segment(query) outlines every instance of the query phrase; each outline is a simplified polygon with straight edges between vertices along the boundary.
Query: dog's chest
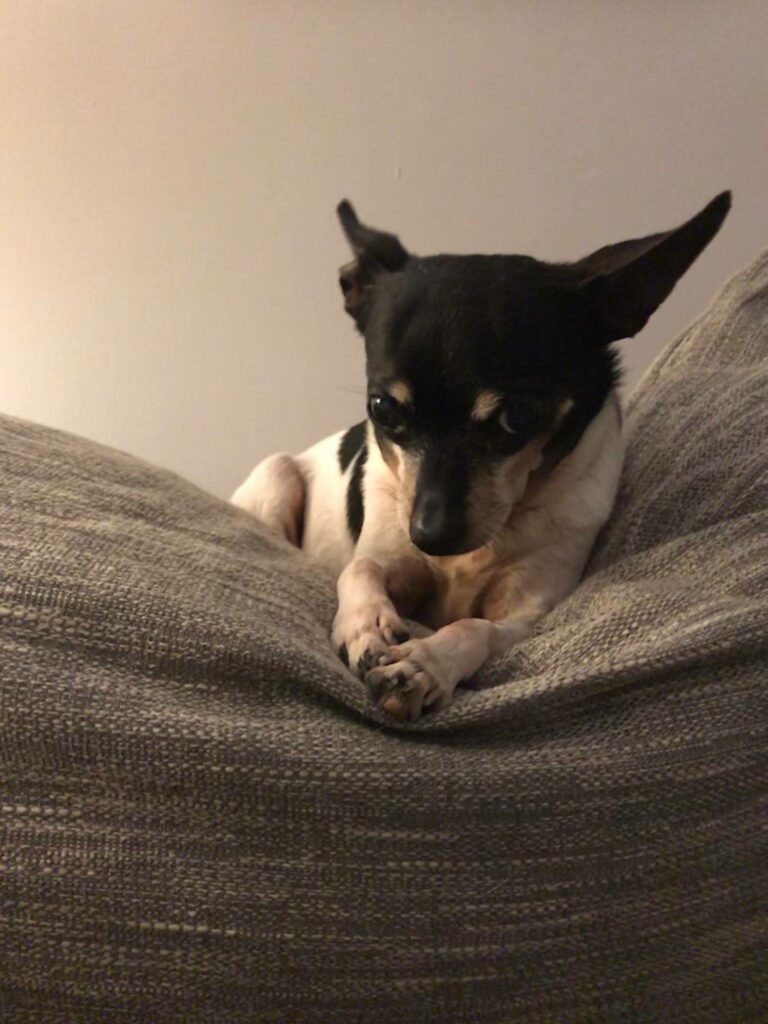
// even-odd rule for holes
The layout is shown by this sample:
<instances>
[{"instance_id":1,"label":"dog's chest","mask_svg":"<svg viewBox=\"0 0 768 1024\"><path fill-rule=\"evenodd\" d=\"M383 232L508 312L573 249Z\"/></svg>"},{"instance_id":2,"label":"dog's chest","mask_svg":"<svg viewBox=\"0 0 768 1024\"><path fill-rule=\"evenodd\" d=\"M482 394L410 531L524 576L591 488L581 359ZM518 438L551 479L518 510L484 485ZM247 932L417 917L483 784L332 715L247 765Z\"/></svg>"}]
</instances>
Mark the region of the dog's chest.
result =
<instances>
[{"instance_id":1,"label":"dog's chest","mask_svg":"<svg viewBox=\"0 0 768 1024\"><path fill-rule=\"evenodd\" d=\"M488 596L497 590L501 574L497 556L493 552L482 550L465 555L447 558L429 558L434 582L434 590L422 607L417 618L434 629L463 618L478 617L489 618Z\"/></svg>"}]
</instances>

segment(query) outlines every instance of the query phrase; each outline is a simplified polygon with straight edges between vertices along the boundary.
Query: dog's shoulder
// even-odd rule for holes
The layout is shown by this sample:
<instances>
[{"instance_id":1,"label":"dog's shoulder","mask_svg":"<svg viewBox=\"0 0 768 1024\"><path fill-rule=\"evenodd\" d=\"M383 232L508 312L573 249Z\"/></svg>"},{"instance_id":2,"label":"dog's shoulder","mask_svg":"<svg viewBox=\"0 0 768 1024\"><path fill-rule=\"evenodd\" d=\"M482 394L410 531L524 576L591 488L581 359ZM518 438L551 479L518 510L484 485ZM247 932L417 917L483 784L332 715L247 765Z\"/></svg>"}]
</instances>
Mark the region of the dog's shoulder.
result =
<instances>
[{"instance_id":1,"label":"dog's shoulder","mask_svg":"<svg viewBox=\"0 0 768 1024\"><path fill-rule=\"evenodd\" d=\"M318 441L296 458L307 483L307 494L304 517L303 548L307 554L337 572L351 559L362 528L365 513L364 482L368 453L366 420Z\"/></svg>"}]
</instances>

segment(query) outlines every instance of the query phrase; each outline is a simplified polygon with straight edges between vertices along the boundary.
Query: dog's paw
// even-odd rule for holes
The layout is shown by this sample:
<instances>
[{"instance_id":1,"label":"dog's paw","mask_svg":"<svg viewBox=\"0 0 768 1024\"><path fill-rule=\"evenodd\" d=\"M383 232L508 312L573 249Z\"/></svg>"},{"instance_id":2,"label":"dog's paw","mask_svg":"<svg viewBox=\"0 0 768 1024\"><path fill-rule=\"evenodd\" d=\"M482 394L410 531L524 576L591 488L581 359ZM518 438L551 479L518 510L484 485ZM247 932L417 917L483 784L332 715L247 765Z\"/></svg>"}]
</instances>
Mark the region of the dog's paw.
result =
<instances>
[{"instance_id":1,"label":"dog's paw","mask_svg":"<svg viewBox=\"0 0 768 1024\"><path fill-rule=\"evenodd\" d=\"M408 639L409 633L390 601L382 604L370 604L359 607L353 611L339 612L334 622L331 640L340 657L359 678L363 679L370 670L388 656L391 647Z\"/></svg>"},{"instance_id":2,"label":"dog's paw","mask_svg":"<svg viewBox=\"0 0 768 1024\"><path fill-rule=\"evenodd\" d=\"M417 639L391 648L379 664L369 670L365 678L367 690L371 700L384 710L402 720L417 721L425 708L443 709L451 703L455 686L425 640Z\"/></svg>"}]
</instances>

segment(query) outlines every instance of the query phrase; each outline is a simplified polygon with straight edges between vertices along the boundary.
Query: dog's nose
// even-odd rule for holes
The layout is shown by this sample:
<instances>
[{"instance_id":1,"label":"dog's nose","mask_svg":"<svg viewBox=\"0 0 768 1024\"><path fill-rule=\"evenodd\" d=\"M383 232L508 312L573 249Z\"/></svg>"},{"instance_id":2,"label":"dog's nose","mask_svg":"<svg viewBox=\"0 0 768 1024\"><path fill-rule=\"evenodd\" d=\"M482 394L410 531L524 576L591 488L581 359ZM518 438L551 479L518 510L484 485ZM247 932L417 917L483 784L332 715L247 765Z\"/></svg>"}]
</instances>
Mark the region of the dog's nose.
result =
<instances>
[{"instance_id":1,"label":"dog's nose","mask_svg":"<svg viewBox=\"0 0 768 1024\"><path fill-rule=\"evenodd\" d=\"M410 537L413 543L426 554L437 555L449 555L461 550L463 537L463 524L460 517L449 508L444 498L439 492L428 491L418 496L414 504L410 525Z\"/></svg>"}]
</instances>

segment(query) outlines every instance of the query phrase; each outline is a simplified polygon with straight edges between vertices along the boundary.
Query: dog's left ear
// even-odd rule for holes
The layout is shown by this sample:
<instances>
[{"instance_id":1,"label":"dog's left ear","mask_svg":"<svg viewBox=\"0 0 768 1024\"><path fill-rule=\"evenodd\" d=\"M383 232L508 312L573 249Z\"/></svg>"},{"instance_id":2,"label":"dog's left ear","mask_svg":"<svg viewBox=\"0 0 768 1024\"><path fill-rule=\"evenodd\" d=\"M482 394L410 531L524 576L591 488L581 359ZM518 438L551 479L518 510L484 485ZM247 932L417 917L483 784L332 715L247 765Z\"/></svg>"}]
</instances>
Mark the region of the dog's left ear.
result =
<instances>
[{"instance_id":1,"label":"dog's left ear","mask_svg":"<svg viewBox=\"0 0 768 1024\"><path fill-rule=\"evenodd\" d=\"M363 328L365 292L381 274L398 270L407 262L410 256L395 235L366 226L360 222L350 202L345 199L337 207L338 216L345 234L355 256L354 260L340 268L339 279L344 298L345 309L355 318L359 327Z\"/></svg>"},{"instance_id":2,"label":"dog's left ear","mask_svg":"<svg viewBox=\"0 0 768 1024\"><path fill-rule=\"evenodd\" d=\"M731 192L723 192L684 225L670 231L607 246L600 249L573 265L582 280L581 291L588 297L601 342L607 343L634 336L643 328L652 314L669 295L677 282L718 232L731 206Z\"/></svg>"}]
</instances>

